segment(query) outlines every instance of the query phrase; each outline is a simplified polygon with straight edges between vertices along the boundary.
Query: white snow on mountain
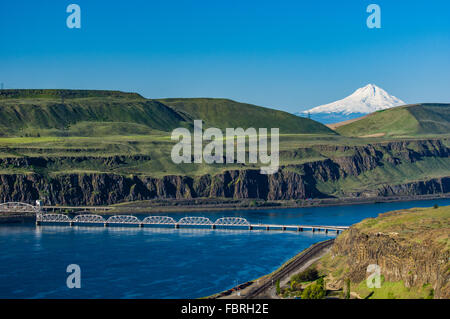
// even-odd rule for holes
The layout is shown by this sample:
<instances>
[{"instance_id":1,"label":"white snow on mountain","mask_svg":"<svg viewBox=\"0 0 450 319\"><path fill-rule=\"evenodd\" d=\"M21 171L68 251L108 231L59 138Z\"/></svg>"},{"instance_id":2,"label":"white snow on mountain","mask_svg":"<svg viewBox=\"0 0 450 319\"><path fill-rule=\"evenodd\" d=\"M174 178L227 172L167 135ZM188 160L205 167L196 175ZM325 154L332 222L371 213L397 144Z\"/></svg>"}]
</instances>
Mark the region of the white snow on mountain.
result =
<instances>
[{"instance_id":1,"label":"white snow on mountain","mask_svg":"<svg viewBox=\"0 0 450 319\"><path fill-rule=\"evenodd\" d=\"M328 114L338 113L346 116L354 113L357 114L366 114L400 105L407 104L396 97L389 94L381 88L373 84L369 84L358 89L351 95L343 99L327 104L315 107L309 110L302 112L302 115L323 113Z\"/></svg>"}]
</instances>

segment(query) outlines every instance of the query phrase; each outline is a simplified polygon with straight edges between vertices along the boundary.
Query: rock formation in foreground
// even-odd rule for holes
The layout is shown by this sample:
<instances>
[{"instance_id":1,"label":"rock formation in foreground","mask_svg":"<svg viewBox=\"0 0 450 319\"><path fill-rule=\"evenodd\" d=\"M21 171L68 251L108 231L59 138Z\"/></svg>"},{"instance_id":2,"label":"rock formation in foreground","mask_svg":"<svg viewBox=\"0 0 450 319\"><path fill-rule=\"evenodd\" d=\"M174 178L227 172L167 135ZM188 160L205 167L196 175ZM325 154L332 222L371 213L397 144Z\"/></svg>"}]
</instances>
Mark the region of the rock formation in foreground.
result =
<instances>
[{"instance_id":1,"label":"rock formation in foreground","mask_svg":"<svg viewBox=\"0 0 450 319\"><path fill-rule=\"evenodd\" d=\"M362 298L368 297L383 298L450 298L450 240L450 206L437 208L416 208L382 214L378 217L364 220L343 233L336 239L331 251L319 262L318 269L328 275L325 279L330 289L346 289L349 281L352 295ZM378 265L380 269L381 281L381 288L367 288L366 279L372 274L366 270L370 264Z\"/></svg>"}]
</instances>

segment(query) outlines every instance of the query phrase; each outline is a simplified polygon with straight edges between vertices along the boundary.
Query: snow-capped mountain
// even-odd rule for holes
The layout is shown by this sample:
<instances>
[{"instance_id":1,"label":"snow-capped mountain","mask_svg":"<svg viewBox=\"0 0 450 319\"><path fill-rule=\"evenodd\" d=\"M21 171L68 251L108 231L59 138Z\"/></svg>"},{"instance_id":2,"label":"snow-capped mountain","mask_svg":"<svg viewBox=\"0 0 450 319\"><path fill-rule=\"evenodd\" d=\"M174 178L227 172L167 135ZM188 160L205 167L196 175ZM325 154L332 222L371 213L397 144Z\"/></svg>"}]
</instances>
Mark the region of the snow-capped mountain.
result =
<instances>
[{"instance_id":1,"label":"snow-capped mountain","mask_svg":"<svg viewBox=\"0 0 450 319\"><path fill-rule=\"evenodd\" d=\"M353 94L343 99L327 104L315 107L309 110L296 114L303 116L308 116L318 121L330 123L352 119L358 117L377 111L397 106L407 104L396 97L389 94L381 88L373 84L369 84L356 90Z\"/></svg>"}]
</instances>

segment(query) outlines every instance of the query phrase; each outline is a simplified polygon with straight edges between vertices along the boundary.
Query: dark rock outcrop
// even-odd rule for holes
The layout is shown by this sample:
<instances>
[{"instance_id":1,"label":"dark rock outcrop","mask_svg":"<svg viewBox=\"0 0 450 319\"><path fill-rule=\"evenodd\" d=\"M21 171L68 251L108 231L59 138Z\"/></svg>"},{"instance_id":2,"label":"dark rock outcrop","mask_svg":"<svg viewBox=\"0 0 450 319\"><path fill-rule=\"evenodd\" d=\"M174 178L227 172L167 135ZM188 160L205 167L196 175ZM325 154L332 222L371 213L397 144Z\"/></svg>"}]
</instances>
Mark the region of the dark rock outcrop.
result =
<instances>
[{"instance_id":1,"label":"dark rock outcrop","mask_svg":"<svg viewBox=\"0 0 450 319\"><path fill-rule=\"evenodd\" d=\"M394 142L362 146L328 145L320 145L283 155L294 158L303 152L326 154L327 159L282 167L274 175L265 175L254 169L230 170L214 175L205 175L197 177L170 175L159 178L144 176L121 175L112 173L71 173L45 174L46 169L76 163L88 168L94 165L109 168L116 168L125 163L138 163L152 160L147 155L128 156L92 157L12 157L0 158L0 168L31 168L36 172L32 174L0 174L0 202L16 201L31 202L37 199L44 199L47 204L76 205L104 205L127 201L155 199L184 199L214 197L241 199L252 198L266 200L285 200L329 197L316 188L318 182L332 182L348 176L355 176L388 163L395 165L402 163L410 163L428 157L448 158L450 154L449 149L439 140ZM450 193L450 167L449 177L435 178L396 185L381 185L375 188L344 194L351 197L404 196L445 193Z\"/></svg>"},{"instance_id":2,"label":"dark rock outcrop","mask_svg":"<svg viewBox=\"0 0 450 319\"><path fill-rule=\"evenodd\" d=\"M261 175L258 170L235 170L212 176L206 175L195 179L184 176L166 176L162 178L142 177L130 177L112 174L62 174L50 178L35 174L24 175L20 174L0 174L0 202L18 201L23 202L33 202L37 199L43 199L46 204L75 205L107 205L127 201L158 199L189 199L201 197L216 197L240 199L253 198L268 200L284 200L326 197L313 186L307 182L304 176L291 172L281 172L271 175ZM448 192L450 188L450 177L427 181L387 187L383 188L382 195L415 195Z\"/></svg>"},{"instance_id":3,"label":"dark rock outcrop","mask_svg":"<svg viewBox=\"0 0 450 319\"><path fill-rule=\"evenodd\" d=\"M406 287L420 287L427 284L431 284L434 290L434 294L435 298L450 298L448 286L450 275L447 269L450 256L450 252L430 240L425 240L422 242L417 242L398 238L395 233L367 233L353 227L336 239L331 251L333 256L345 256L346 264L349 268L346 276L354 283L358 283L366 279L368 265L375 264L381 267L381 271L386 281L396 282L401 280ZM342 286L342 282L338 283Z\"/></svg>"}]
</instances>

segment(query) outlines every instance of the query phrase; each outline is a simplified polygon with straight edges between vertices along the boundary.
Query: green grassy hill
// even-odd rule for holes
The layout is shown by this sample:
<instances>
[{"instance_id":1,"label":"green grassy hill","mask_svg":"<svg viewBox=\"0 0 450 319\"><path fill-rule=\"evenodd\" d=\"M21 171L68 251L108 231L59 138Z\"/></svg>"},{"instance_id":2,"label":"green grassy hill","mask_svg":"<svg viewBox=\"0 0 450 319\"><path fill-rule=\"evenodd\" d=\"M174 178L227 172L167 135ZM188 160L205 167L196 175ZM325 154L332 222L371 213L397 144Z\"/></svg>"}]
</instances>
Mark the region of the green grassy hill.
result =
<instances>
[{"instance_id":1,"label":"green grassy hill","mask_svg":"<svg viewBox=\"0 0 450 319\"><path fill-rule=\"evenodd\" d=\"M154 130L168 131L177 127L189 125L185 118L171 108L155 100L146 100L137 94L112 91L45 90L1 90L0 95L0 135L7 136L95 136L104 134L111 135L123 135L150 134Z\"/></svg>"},{"instance_id":2,"label":"green grassy hill","mask_svg":"<svg viewBox=\"0 0 450 319\"><path fill-rule=\"evenodd\" d=\"M160 100L146 99L135 93L127 93L116 91L82 90L0 90L0 136L32 137L45 136L78 136L95 137L109 135L148 135L160 131L169 132L178 127L192 127L194 119L201 119L205 122L205 126L223 128L229 127L280 128L280 134L316 134L335 135L334 131L319 123L292 115L288 113L252 105L221 99L172 99Z\"/></svg>"},{"instance_id":3,"label":"green grassy hill","mask_svg":"<svg viewBox=\"0 0 450 319\"><path fill-rule=\"evenodd\" d=\"M319 123L309 119L296 116L289 113L262 107L238 102L226 99L200 98L175 98L173 99L163 99L159 101L172 107L179 112L186 113L192 116L192 119L201 119L205 122L207 126L216 127L223 129L240 127L245 128L251 127L258 128L280 128L280 134L296 133L297 134L336 134L327 127Z\"/></svg>"},{"instance_id":4,"label":"green grassy hill","mask_svg":"<svg viewBox=\"0 0 450 319\"><path fill-rule=\"evenodd\" d=\"M284 172L305 175L310 180L314 180L314 188L324 194L337 197L350 197L356 194L366 194L370 196L384 189L384 185L396 185L449 176L447 149L449 141L447 136L443 136L440 142L424 142L422 137L405 138L401 137L358 138L339 135L319 123L283 112L222 99L174 99L156 100L146 99L137 94L111 91L41 90L0 90L0 171L5 174L16 173L31 173L46 174L74 172L94 172L151 176L184 175L189 176L214 175L226 170L260 168L259 164L187 164L177 165L170 160L172 147L176 143L170 139L170 131L178 126L191 128L193 119L201 119L206 122L204 127L213 126L221 128L232 127L280 127L280 163ZM395 143L402 140L402 145L385 146L385 143ZM41 158L49 158L39 165L34 162ZM410 112L402 108L397 108L403 112ZM382 115L391 111L377 113ZM24 158L33 158L24 162Z\"/></svg>"},{"instance_id":5,"label":"green grassy hill","mask_svg":"<svg viewBox=\"0 0 450 319\"><path fill-rule=\"evenodd\" d=\"M336 130L339 134L347 136L411 136L428 135L449 134L450 130L450 104L433 104L418 104L402 106L372 113L368 116L357 121L338 127Z\"/></svg>"}]
</instances>

